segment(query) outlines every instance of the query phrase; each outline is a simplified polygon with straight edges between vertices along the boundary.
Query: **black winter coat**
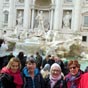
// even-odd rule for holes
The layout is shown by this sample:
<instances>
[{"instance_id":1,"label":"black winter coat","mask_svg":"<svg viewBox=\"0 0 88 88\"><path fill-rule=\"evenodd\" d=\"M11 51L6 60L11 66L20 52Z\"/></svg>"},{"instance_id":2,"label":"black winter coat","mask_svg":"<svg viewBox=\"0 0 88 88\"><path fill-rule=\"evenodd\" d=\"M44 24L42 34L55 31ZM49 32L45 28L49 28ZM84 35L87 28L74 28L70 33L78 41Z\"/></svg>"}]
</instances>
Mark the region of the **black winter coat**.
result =
<instances>
[{"instance_id":1,"label":"black winter coat","mask_svg":"<svg viewBox=\"0 0 88 88\"><path fill-rule=\"evenodd\" d=\"M13 77L6 73L2 73L1 75L0 73L0 88L16 88L16 86L13 81Z\"/></svg>"},{"instance_id":2,"label":"black winter coat","mask_svg":"<svg viewBox=\"0 0 88 88\"><path fill-rule=\"evenodd\" d=\"M41 75L39 74L35 76L34 79L34 80L30 77L24 77L24 88L41 88L45 88L44 81ZM33 86L34 86L35 87L33 87Z\"/></svg>"},{"instance_id":3,"label":"black winter coat","mask_svg":"<svg viewBox=\"0 0 88 88\"><path fill-rule=\"evenodd\" d=\"M22 74L23 74L24 83L24 87L22 88L45 88L45 83L43 78L38 69L35 69L34 73L34 77L33 80L28 71L28 68L26 66L23 70Z\"/></svg>"},{"instance_id":4,"label":"black winter coat","mask_svg":"<svg viewBox=\"0 0 88 88\"><path fill-rule=\"evenodd\" d=\"M57 81L53 88L67 88L66 83L66 82L67 81L63 80L63 76L61 79ZM49 77L45 79L45 82L46 88L51 88L50 81Z\"/></svg>"}]
</instances>

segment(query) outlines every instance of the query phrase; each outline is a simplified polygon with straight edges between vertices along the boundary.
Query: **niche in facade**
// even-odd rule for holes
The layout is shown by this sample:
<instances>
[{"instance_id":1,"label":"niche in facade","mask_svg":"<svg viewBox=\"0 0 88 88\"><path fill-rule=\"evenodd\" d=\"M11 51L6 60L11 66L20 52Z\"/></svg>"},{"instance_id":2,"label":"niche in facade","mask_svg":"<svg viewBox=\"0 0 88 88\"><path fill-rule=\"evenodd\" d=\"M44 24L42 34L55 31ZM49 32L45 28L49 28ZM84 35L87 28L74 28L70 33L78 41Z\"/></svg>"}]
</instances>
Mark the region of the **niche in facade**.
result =
<instances>
[{"instance_id":1,"label":"niche in facade","mask_svg":"<svg viewBox=\"0 0 88 88\"><path fill-rule=\"evenodd\" d=\"M24 11L22 10L17 10L16 21L17 26L18 25L22 25L23 23L23 17Z\"/></svg>"},{"instance_id":2,"label":"niche in facade","mask_svg":"<svg viewBox=\"0 0 88 88\"><path fill-rule=\"evenodd\" d=\"M39 6L49 6L51 4L51 0L36 0L35 4Z\"/></svg>"},{"instance_id":3,"label":"niche in facade","mask_svg":"<svg viewBox=\"0 0 88 88\"><path fill-rule=\"evenodd\" d=\"M71 29L71 25L72 15L72 10L63 10L63 14L62 23L62 28L69 29Z\"/></svg>"}]
</instances>

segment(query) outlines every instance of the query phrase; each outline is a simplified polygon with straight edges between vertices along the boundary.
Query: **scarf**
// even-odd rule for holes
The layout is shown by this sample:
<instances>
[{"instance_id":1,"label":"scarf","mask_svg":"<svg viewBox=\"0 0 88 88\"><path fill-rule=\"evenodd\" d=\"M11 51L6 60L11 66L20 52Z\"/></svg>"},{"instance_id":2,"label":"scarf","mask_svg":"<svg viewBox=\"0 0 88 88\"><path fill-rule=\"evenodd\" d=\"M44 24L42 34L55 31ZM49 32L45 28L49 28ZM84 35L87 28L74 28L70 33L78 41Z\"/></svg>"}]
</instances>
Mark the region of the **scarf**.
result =
<instances>
[{"instance_id":1,"label":"scarf","mask_svg":"<svg viewBox=\"0 0 88 88\"><path fill-rule=\"evenodd\" d=\"M72 76L71 74L71 78L70 76L69 80L71 83L71 88L77 88L77 86L75 82L76 78L77 80L81 74L80 70L76 76Z\"/></svg>"},{"instance_id":2,"label":"scarf","mask_svg":"<svg viewBox=\"0 0 88 88\"><path fill-rule=\"evenodd\" d=\"M13 73L10 68L9 70L7 67L4 67L1 71L1 73L7 73L12 76L13 76L14 80L15 85L16 83L16 88L21 88L23 84L23 82L20 71L19 69L16 73Z\"/></svg>"},{"instance_id":3,"label":"scarf","mask_svg":"<svg viewBox=\"0 0 88 88\"><path fill-rule=\"evenodd\" d=\"M53 88L57 81L61 79L61 75L56 78L52 77L52 75L50 75L50 80L51 88Z\"/></svg>"}]
</instances>

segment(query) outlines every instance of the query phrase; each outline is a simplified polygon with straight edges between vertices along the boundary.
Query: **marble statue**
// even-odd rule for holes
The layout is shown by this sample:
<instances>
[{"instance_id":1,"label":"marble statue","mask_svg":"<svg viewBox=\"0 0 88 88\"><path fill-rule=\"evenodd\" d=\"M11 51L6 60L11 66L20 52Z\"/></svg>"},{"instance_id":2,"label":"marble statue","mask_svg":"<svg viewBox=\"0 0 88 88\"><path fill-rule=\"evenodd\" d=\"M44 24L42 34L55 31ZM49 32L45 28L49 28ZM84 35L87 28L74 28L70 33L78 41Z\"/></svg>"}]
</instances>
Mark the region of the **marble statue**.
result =
<instances>
[{"instance_id":1,"label":"marble statue","mask_svg":"<svg viewBox=\"0 0 88 88\"><path fill-rule=\"evenodd\" d=\"M38 25L39 29L40 27L43 28L44 28L44 20L43 11L41 11L37 14L36 19L39 23Z\"/></svg>"},{"instance_id":2,"label":"marble statue","mask_svg":"<svg viewBox=\"0 0 88 88\"><path fill-rule=\"evenodd\" d=\"M38 27L34 29L36 29L36 31L37 35L40 36L44 35L45 34L44 21L43 11L39 11L35 19L36 20L38 21Z\"/></svg>"},{"instance_id":3,"label":"marble statue","mask_svg":"<svg viewBox=\"0 0 88 88\"><path fill-rule=\"evenodd\" d=\"M46 40L46 42L52 42L54 35L53 31L52 30L48 30L45 36Z\"/></svg>"},{"instance_id":4,"label":"marble statue","mask_svg":"<svg viewBox=\"0 0 88 88\"><path fill-rule=\"evenodd\" d=\"M0 57L6 56L7 55L6 51L8 50L8 45L6 40L4 41L5 40L1 40L3 41L0 48Z\"/></svg>"},{"instance_id":5,"label":"marble statue","mask_svg":"<svg viewBox=\"0 0 88 88\"><path fill-rule=\"evenodd\" d=\"M14 31L17 37L20 38L23 33L24 29L23 28L23 15L21 10L18 14L17 19L17 24ZM24 37L25 37L25 36L24 35Z\"/></svg>"},{"instance_id":6,"label":"marble statue","mask_svg":"<svg viewBox=\"0 0 88 88\"><path fill-rule=\"evenodd\" d=\"M65 16L63 18L63 28L70 28L70 25L71 15L69 11L67 11Z\"/></svg>"},{"instance_id":7,"label":"marble statue","mask_svg":"<svg viewBox=\"0 0 88 88\"><path fill-rule=\"evenodd\" d=\"M22 11L20 11L17 18L17 22L18 24L16 25L22 25L23 23L23 18Z\"/></svg>"}]
</instances>

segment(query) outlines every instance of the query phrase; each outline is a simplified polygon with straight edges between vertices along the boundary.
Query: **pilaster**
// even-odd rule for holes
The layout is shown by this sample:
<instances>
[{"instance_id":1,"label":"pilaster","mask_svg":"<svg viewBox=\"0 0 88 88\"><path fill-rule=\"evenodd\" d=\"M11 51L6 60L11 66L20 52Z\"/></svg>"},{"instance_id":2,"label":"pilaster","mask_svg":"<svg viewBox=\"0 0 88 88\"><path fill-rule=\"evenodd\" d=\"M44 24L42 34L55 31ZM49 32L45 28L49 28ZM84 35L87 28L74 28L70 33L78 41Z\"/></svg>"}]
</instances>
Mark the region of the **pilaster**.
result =
<instances>
[{"instance_id":1,"label":"pilaster","mask_svg":"<svg viewBox=\"0 0 88 88\"><path fill-rule=\"evenodd\" d=\"M8 26L9 28L13 28L14 26L14 16L15 4L15 0L10 0L9 3L10 4L9 7L9 11L8 22Z\"/></svg>"},{"instance_id":2,"label":"pilaster","mask_svg":"<svg viewBox=\"0 0 88 88\"><path fill-rule=\"evenodd\" d=\"M61 12L62 6L62 0L55 0L55 7L54 20L54 28L52 29L57 30L61 28L61 14L62 10Z\"/></svg>"},{"instance_id":3,"label":"pilaster","mask_svg":"<svg viewBox=\"0 0 88 88\"><path fill-rule=\"evenodd\" d=\"M73 18L73 28L72 26L74 32L75 31L76 31L80 29L80 20L81 12L80 14L81 10L80 12L81 8L81 0L73 0L74 4L73 15L74 13L72 20Z\"/></svg>"},{"instance_id":4,"label":"pilaster","mask_svg":"<svg viewBox=\"0 0 88 88\"><path fill-rule=\"evenodd\" d=\"M31 10L30 6L31 4L31 0L25 0L24 13L24 18L23 27L26 29L30 28L30 23L31 25L30 21L31 23Z\"/></svg>"}]
</instances>

